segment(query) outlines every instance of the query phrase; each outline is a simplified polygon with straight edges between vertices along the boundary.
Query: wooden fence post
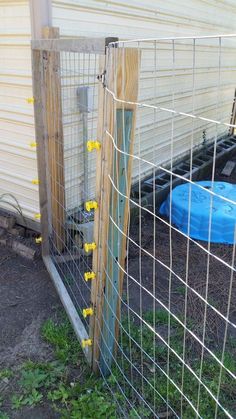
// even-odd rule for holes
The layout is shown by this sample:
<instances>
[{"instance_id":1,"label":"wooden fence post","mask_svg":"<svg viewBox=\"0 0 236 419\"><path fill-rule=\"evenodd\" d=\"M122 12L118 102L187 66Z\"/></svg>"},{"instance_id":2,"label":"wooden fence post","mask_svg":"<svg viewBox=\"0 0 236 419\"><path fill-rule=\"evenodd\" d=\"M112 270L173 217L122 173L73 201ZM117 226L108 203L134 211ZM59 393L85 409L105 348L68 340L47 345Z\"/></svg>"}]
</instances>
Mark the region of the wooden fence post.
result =
<instances>
[{"instance_id":1,"label":"wooden fence post","mask_svg":"<svg viewBox=\"0 0 236 419\"><path fill-rule=\"evenodd\" d=\"M41 218L42 256L44 257L49 255L49 206L50 198L49 184L47 175L48 171L48 137L45 108L45 96L44 75L42 61L42 51L32 49L32 66L33 84L34 106L35 130L37 146L37 158L39 185L39 198Z\"/></svg>"},{"instance_id":2,"label":"wooden fence post","mask_svg":"<svg viewBox=\"0 0 236 419\"><path fill-rule=\"evenodd\" d=\"M64 152L63 133L62 114L61 91L60 58L60 52L55 52L43 51L44 80L46 121L48 138L48 156L49 180L51 191L51 218L53 241L56 251L61 252L65 245L65 192L64 169ZM48 39L55 39L59 38L59 28L51 27L43 27L43 38Z\"/></svg>"},{"instance_id":3,"label":"wooden fence post","mask_svg":"<svg viewBox=\"0 0 236 419\"><path fill-rule=\"evenodd\" d=\"M130 196L132 164L132 158L123 153L133 154L136 113L136 105L116 101L109 92L106 92L104 102L104 121L107 131L104 135L101 156L101 192L99 202L100 206L99 217L99 232L97 253L95 269L97 274L97 288L94 296L95 320L93 340L93 369L97 370L99 364L104 374L109 374L116 340L118 339L120 314L120 298L122 293L125 264L126 248L126 235L129 218L129 200L123 196ZM136 102L138 94L139 62L139 50L132 48L121 49L117 48L109 48L106 66L106 84L108 89L113 92L118 99L128 102ZM116 146L115 148L112 139L114 139ZM116 147L123 152L116 151ZM112 186L111 179L116 187Z\"/></svg>"},{"instance_id":4,"label":"wooden fence post","mask_svg":"<svg viewBox=\"0 0 236 419\"><path fill-rule=\"evenodd\" d=\"M235 125L236 121L236 88L234 94L234 99L233 103L231 116L230 123L230 124ZM236 129L232 127L230 127L229 132L230 135L234 135L236 133Z\"/></svg>"}]
</instances>

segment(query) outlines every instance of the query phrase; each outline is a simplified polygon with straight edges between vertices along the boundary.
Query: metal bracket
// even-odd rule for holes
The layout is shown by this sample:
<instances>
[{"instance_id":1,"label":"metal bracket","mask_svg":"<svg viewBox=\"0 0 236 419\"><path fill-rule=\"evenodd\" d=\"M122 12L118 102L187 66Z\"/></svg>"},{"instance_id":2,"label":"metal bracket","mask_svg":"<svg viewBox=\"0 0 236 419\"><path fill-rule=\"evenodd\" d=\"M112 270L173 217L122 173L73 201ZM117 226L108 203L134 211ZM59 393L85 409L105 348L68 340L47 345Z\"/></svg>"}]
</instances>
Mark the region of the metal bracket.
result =
<instances>
[{"instance_id":1,"label":"metal bracket","mask_svg":"<svg viewBox=\"0 0 236 419\"><path fill-rule=\"evenodd\" d=\"M104 72L98 75L97 78L98 81L101 82L104 88L106 87L106 79L105 74L106 76L106 70L104 70Z\"/></svg>"}]
</instances>

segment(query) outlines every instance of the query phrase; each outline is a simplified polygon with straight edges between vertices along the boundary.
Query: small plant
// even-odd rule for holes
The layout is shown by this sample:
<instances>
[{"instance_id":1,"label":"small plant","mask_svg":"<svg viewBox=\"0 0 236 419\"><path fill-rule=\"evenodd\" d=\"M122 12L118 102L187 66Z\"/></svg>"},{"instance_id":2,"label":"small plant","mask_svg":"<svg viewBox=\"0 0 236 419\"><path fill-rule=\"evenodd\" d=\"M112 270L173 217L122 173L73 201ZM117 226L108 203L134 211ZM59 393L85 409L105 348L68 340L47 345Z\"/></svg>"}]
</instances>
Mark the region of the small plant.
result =
<instances>
[{"instance_id":1,"label":"small plant","mask_svg":"<svg viewBox=\"0 0 236 419\"><path fill-rule=\"evenodd\" d=\"M34 370L23 370L21 374L21 378L19 383L23 389L25 393L28 393L36 389L43 387L45 382L47 378L47 374L38 368Z\"/></svg>"},{"instance_id":2,"label":"small plant","mask_svg":"<svg viewBox=\"0 0 236 419\"><path fill-rule=\"evenodd\" d=\"M62 384L60 384L58 388L54 390L49 392L47 397L48 397L49 400L54 401L60 401L64 404L66 403L70 395L70 388L69 390Z\"/></svg>"},{"instance_id":3,"label":"small plant","mask_svg":"<svg viewBox=\"0 0 236 419\"><path fill-rule=\"evenodd\" d=\"M12 409L17 410L19 410L23 405L24 407L24 395L13 395L11 401L12 405Z\"/></svg>"},{"instance_id":4,"label":"small plant","mask_svg":"<svg viewBox=\"0 0 236 419\"><path fill-rule=\"evenodd\" d=\"M43 398L43 394L39 393L36 389L33 389L31 393L24 398L24 404L26 405L33 406L41 402Z\"/></svg>"},{"instance_id":5,"label":"small plant","mask_svg":"<svg viewBox=\"0 0 236 419\"><path fill-rule=\"evenodd\" d=\"M94 390L81 395L76 399L71 400L67 410L63 408L61 411L62 419L116 419L115 405L108 400L99 390L95 388Z\"/></svg>"},{"instance_id":6,"label":"small plant","mask_svg":"<svg viewBox=\"0 0 236 419\"><path fill-rule=\"evenodd\" d=\"M44 338L46 340L55 347L56 356L63 362L71 362L76 365L80 356L82 356L82 353L80 345L78 341L75 337L71 325L67 319L60 323L53 322L50 318L42 327L42 335Z\"/></svg>"},{"instance_id":7,"label":"small plant","mask_svg":"<svg viewBox=\"0 0 236 419\"><path fill-rule=\"evenodd\" d=\"M10 369L6 368L7 369L0 370L0 380L1 380L5 378L9 379L10 378L13 376L13 373Z\"/></svg>"}]
</instances>

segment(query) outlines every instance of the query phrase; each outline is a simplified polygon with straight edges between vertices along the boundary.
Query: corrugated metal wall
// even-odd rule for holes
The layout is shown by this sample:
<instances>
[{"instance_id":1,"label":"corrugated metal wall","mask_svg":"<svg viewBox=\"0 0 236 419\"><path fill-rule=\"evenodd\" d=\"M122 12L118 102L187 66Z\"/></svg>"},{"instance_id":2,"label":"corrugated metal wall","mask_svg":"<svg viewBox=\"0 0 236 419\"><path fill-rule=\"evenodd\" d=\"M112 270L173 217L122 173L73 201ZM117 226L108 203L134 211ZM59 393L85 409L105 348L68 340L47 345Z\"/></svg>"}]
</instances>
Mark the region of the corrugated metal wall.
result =
<instances>
[{"instance_id":1,"label":"corrugated metal wall","mask_svg":"<svg viewBox=\"0 0 236 419\"><path fill-rule=\"evenodd\" d=\"M164 2L160 0L152 1L124 1L73 0L67 1L53 0L53 24L60 27L61 36L117 36L121 39L136 38L156 38L160 37L226 33L233 32L236 28L235 16L236 12L236 4L232 1L211 1L191 0L186 3L175 0ZM175 76L173 80L173 55L171 42L156 43L152 42L139 44L134 42L130 47L140 47L141 53L140 90L139 101L172 109L173 91L175 98L174 109L184 112L191 112L193 105L192 88L193 72L193 41L175 44ZM196 41L195 62L195 94L194 105L196 114L213 119L220 118L229 123L236 80L236 65L235 42L222 41L220 93L218 91L219 41L204 41ZM216 125L197 120L193 125L192 119L177 115L174 120L174 134L172 130L170 114L142 108L138 110L135 150L141 157L156 164L169 162L171 137L174 136L173 155L178 156L186 153L190 147L192 131L194 129L193 139L195 147L205 139L209 140L226 132L227 128L221 127L216 130ZM73 197L78 197L78 189L83 180L70 179L70 167L75 155L82 152L82 147L69 148L65 140L66 154L66 194L72 198L68 202L72 205ZM133 166L133 181L151 172L150 166L135 160ZM95 177L94 172L90 172L90 189L93 195ZM64 128L65 133L72 131L68 118ZM77 125L77 140L81 142L81 130ZM79 108L73 107L73 116ZM80 163L77 172L79 173L81 167ZM78 199L73 206L78 205ZM67 116L69 112L65 109Z\"/></svg>"},{"instance_id":2,"label":"corrugated metal wall","mask_svg":"<svg viewBox=\"0 0 236 419\"><path fill-rule=\"evenodd\" d=\"M121 38L130 38L172 36L178 36L202 34L228 33L236 28L235 16L236 10L236 5L234 0L191 0L185 1L173 0L169 0L165 2L161 0L128 0L117 1L111 0L107 1L97 0L53 0L53 24L60 27L61 33L65 36L91 36L91 33L98 36L117 36Z\"/></svg>"},{"instance_id":3,"label":"corrugated metal wall","mask_svg":"<svg viewBox=\"0 0 236 419\"><path fill-rule=\"evenodd\" d=\"M31 36L30 23L30 14L28 1L4 1L0 0L0 117L0 197L4 194L12 194L18 202L8 195L3 198L15 206L19 205L25 217L34 218L34 214L39 212L38 193L37 187L31 183L32 179L37 178L36 152L30 146L35 137L34 128L33 105L27 103L26 99L32 96L31 58L30 41ZM16 211L11 205L4 204L1 200L0 206Z\"/></svg>"},{"instance_id":4,"label":"corrugated metal wall","mask_svg":"<svg viewBox=\"0 0 236 419\"><path fill-rule=\"evenodd\" d=\"M0 193L12 193L17 198L25 216L32 218L38 211L38 201L37 186L31 185L31 180L37 177L37 168L35 151L30 148L30 144L34 139L33 107L24 100L32 94L31 64L30 55L30 15L28 1L21 0L9 1L0 1L0 48L1 52L0 83ZM234 0L192 0L186 1L170 0L164 2L160 0L152 1L148 0L112 1L90 0L53 0L53 26L60 26L61 37L90 36L117 36L121 39L132 38L224 33L236 32L236 4ZM170 134L167 119L160 114L157 146L153 148L153 140L157 133L153 115L147 110L142 110L138 120L138 130L141 141L142 156L146 158L159 158L158 162L168 160L169 146L166 140ZM215 90L216 76L212 76L212 86L209 85L209 69L206 64L200 69L200 60L209 61L209 48L199 54L198 90L198 106L202 113L214 112L216 100ZM187 71L190 55L182 54L178 51L178 60L184 60L178 74L178 86L176 94L179 95L179 107L185 110L189 108L191 99L191 89L189 85L191 71ZM150 100L153 93L153 77L149 69L153 70L153 63L143 51L141 78L140 100ZM222 91L221 104L224 117L227 118L231 104L231 89L235 80L234 74L226 70L223 75L225 87ZM158 100L164 106L169 100L170 83L168 77L168 53L162 60L162 66L166 68L162 71L163 78L158 81ZM189 130L188 122L180 118L176 123L176 154L181 154L188 146L189 138L188 134ZM235 52L232 48L225 56L228 60L228 65L235 65ZM203 126L198 126L199 134L196 139L196 143L202 135ZM213 64L215 59L213 51L210 71L214 74ZM184 97L180 88L181 83L185 86ZM77 186L76 181L73 187L76 191ZM68 194L74 196L73 189ZM71 128L68 124L68 133ZM208 88L208 93L203 89ZM70 182L67 187L71 188Z\"/></svg>"}]
</instances>

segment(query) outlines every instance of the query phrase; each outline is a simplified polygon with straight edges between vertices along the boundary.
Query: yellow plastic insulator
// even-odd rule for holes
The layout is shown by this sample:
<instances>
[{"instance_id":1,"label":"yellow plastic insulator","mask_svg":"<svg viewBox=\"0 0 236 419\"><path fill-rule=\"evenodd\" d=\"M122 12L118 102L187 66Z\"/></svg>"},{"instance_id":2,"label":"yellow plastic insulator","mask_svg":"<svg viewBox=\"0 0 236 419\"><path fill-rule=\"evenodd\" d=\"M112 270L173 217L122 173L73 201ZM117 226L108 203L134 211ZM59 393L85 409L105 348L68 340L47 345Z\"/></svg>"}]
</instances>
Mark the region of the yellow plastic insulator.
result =
<instances>
[{"instance_id":1,"label":"yellow plastic insulator","mask_svg":"<svg viewBox=\"0 0 236 419\"><path fill-rule=\"evenodd\" d=\"M34 217L36 219L41 219L41 214L39 213L37 214L35 214Z\"/></svg>"},{"instance_id":2,"label":"yellow plastic insulator","mask_svg":"<svg viewBox=\"0 0 236 419\"><path fill-rule=\"evenodd\" d=\"M93 272L85 272L84 274L84 278L87 283L88 280L92 280L96 278L96 276L95 272L91 271Z\"/></svg>"},{"instance_id":3,"label":"yellow plastic insulator","mask_svg":"<svg viewBox=\"0 0 236 419\"><path fill-rule=\"evenodd\" d=\"M93 308L90 307L88 308L83 309L83 317L85 318L90 315L93 315Z\"/></svg>"},{"instance_id":4,"label":"yellow plastic insulator","mask_svg":"<svg viewBox=\"0 0 236 419\"><path fill-rule=\"evenodd\" d=\"M90 140L88 141L87 142L87 150L90 152L95 149L98 150L100 150L101 146L101 143L98 141L94 141Z\"/></svg>"},{"instance_id":5,"label":"yellow plastic insulator","mask_svg":"<svg viewBox=\"0 0 236 419\"><path fill-rule=\"evenodd\" d=\"M37 147L37 143L35 142L31 142L30 145L31 148L33 148Z\"/></svg>"},{"instance_id":6,"label":"yellow plastic insulator","mask_svg":"<svg viewBox=\"0 0 236 419\"><path fill-rule=\"evenodd\" d=\"M82 342L82 348L86 348L88 346L92 346L92 339L83 339Z\"/></svg>"},{"instance_id":7,"label":"yellow plastic insulator","mask_svg":"<svg viewBox=\"0 0 236 419\"><path fill-rule=\"evenodd\" d=\"M32 182L33 185L39 185L39 183L40 183L38 179L33 179Z\"/></svg>"},{"instance_id":8,"label":"yellow plastic insulator","mask_svg":"<svg viewBox=\"0 0 236 419\"><path fill-rule=\"evenodd\" d=\"M85 204L86 211L90 212L92 209L97 209L98 207L98 203L95 201L87 201Z\"/></svg>"},{"instance_id":9,"label":"yellow plastic insulator","mask_svg":"<svg viewBox=\"0 0 236 419\"><path fill-rule=\"evenodd\" d=\"M26 99L27 103L32 104L34 104L34 100L35 102L34 97L30 97Z\"/></svg>"},{"instance_id":10,"label":"yellow plastic insulator","mask_svg":"<svg viewBox=\"0 0 236 419\"><path fill-rule=\"evenodd\" d=\"M92 250L95 250L96 248L96 243L94 242L90 243L85 243L84 245L84 249L86 253L87 251L87 253Z\"/></svg>"},{"instance_id":11,"label":"yellow plastic insulator","mask_svg":"<svg viewBox=\"0 0 236 419\"><path fill-rule=\"evenodd\" d=\"M42 243L42 237L39 237L35 239L36 244L38 244Z\"/></svg>"}]
</instances>

